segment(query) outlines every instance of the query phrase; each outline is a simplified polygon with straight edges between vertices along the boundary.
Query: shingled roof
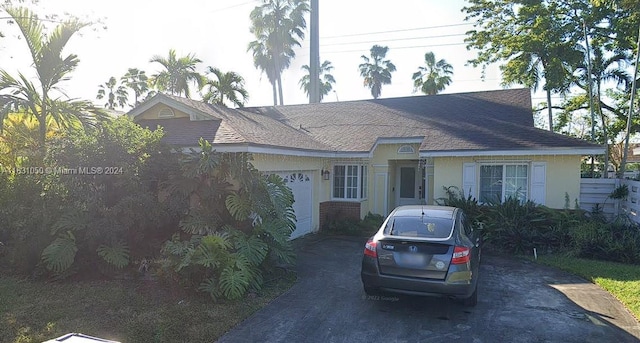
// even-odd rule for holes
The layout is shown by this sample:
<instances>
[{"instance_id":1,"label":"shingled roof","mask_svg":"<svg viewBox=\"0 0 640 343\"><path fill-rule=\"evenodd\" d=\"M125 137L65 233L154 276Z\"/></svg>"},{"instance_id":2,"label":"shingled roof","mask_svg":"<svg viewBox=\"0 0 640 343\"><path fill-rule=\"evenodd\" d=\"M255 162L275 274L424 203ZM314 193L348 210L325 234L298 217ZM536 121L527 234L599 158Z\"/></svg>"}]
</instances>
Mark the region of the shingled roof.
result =
<instances>
[{"instance_id":1,"label":"shingled roof","mask_svg":"<svg viewBox=\"0 0 640 343\"><path fill-rule=\"evenodd\" d=\"M162 119L152 121L154 125L166 122L167 142L182 145L195 145L199 137L209 138L215 144L237 144L341 153L369 153L381 138L414 138L421 139L420 153L428 155L448 154L454 152L528 151L573 151L577 154L601 153L603 148L585 141L535 128L533 122L530 89L513 89L479 92L312 104L229 109L175 96L161 95L160 101L176 102L208 115L212 120L187 122L174 119L174 124ZM140 120L141 124L147 125L150 120ZM137 115L135 108L130 114Z\"/></svg>"}]
</instances>

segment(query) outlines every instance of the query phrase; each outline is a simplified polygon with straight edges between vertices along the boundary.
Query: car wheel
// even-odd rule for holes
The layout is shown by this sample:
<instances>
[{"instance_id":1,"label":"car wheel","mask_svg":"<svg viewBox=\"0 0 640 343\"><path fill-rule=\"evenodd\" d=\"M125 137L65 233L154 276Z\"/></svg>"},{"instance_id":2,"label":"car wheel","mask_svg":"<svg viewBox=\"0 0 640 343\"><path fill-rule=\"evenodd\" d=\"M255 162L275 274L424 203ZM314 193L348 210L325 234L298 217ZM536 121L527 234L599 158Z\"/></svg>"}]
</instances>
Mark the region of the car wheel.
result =
<instances>
[{"instance_id":1,"label":"car wheel","mask_svg":"<svg viewBox=\"0 0 640 343\"><path fill-rule=\"evenodd\" d=\"M478 297L477 299L477 294L478 288L476 284L476 287L473 293L470 297L463 300L463 304L466 306L473 307L477 305Z\"/></svg>"}]
</instances>

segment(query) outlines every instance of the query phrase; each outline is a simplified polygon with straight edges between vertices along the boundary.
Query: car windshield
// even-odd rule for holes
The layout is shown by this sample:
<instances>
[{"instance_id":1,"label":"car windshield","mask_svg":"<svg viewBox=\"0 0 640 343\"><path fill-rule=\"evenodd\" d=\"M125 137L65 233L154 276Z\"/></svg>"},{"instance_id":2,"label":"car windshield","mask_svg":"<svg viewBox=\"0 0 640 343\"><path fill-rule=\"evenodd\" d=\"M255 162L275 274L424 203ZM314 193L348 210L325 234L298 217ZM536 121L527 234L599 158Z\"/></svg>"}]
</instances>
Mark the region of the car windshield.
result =
<instances>
[{"instance_id":1,"label":"car windshield","mask_svg":"<svg viewBox=\"0 0 640 343\"><path fill-rule=\"evenodd\" d=\"M450 219L438 218L407 216L402 217L394 217L387 230L388 235L426 238L445 239L450 237L454 225Z\"/></svg>"}]
</instances>

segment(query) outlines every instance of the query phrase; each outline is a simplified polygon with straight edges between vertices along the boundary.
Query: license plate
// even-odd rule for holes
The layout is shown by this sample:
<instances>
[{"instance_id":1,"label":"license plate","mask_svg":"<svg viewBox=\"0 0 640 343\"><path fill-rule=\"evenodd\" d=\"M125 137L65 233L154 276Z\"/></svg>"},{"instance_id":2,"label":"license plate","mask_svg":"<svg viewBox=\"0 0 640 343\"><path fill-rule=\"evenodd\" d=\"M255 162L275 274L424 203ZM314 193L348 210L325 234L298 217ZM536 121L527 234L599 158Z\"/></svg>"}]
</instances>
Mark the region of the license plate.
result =
<instances>
[{"instance_id":1,"label":"license plate","mask_svg":"<svg viewBox=\"0 0 640 343\"><path fill-rule=\"evenodd\" d=\"M408 254L404 253L406 254L400 254L398 257L398 261L400 264L414 266L420 266L425 264L425 260L423 256L418 254Z\"/></svg>"}]
</instances>

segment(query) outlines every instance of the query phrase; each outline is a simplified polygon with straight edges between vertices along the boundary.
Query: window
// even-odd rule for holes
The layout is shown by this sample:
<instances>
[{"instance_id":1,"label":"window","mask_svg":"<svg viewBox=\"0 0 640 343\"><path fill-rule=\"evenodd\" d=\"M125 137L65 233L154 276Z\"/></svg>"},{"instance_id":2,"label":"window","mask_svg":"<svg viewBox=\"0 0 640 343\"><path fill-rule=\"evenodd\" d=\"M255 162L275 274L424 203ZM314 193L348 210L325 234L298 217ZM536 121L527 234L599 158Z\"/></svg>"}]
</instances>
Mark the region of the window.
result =
<instances>
[{"instance_id":1,"label":"window","mask_svg":"<svg viewBox=\"0 0 640 343\"><path fill-rule=\"evenodd\" d=\"M335 165L333 169L333 198L340 199L363 199L367 197L368 193L367 187L368 179L367 166L361 165Z\"/></svg>"},{"instance_id":2,"label":"window","mask_svg":"<svg viewBox=\"0 0 640 343\"><path fill-rule=\"evenodd\" d=\"M479 197L481 202L501 202L511 197L519 199L521 201L526 201L528 197L528 164L508 164L504 165L480 165L480 186Z\"/></svg>"},{"instance_id":3,"label":"window","mask_svg":"<svg viewBox=\"0 0 640 343\"><path fill-rule=\"evenodd\" d=\"M397 150L398 154L411 154L415 153L415 149L412 146L408 145L403 145Z\"/></svg>"},{"instance_id":4,"label":"window","mask_svg":"<svg viewBox=\"0 0 640 343\"><path fill-rule=\"evenodd\" d=\"M164 107L166 108L162 108L158 113L158 118L165 118L174 117L174 113L172 109L170 108Z\"/></svg>"}]
</instances>

